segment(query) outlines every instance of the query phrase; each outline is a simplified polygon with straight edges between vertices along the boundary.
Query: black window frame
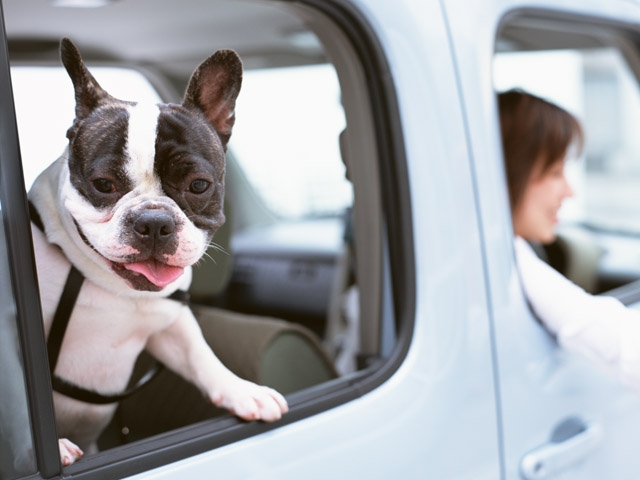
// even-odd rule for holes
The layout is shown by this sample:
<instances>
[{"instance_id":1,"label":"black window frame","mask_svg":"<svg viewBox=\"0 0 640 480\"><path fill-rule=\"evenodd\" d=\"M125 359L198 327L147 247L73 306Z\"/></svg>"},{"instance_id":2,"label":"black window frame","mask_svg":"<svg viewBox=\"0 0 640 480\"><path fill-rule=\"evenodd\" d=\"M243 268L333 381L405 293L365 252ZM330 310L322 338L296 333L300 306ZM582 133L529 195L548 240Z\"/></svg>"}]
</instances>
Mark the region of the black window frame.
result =
<instances>
[{"instance_id":1,"label":"black window frame","mask_svg":"<svg viewBox=\"0 0 640 480\"><path fill-rule=\"evenodd\" d=\"M22 351L32 427L34 451L38 470L43 478L49 478L60 472L58 446L54 418L53 403L48 366L37 279L33 257L33 249L21 161L11 83L6 35L4 25L4 11L0 3L0 43L0 104L4 106L0 110L0 203L2 207L9 263L18 321L18 328Z\"/></svg>"}]
</instances>

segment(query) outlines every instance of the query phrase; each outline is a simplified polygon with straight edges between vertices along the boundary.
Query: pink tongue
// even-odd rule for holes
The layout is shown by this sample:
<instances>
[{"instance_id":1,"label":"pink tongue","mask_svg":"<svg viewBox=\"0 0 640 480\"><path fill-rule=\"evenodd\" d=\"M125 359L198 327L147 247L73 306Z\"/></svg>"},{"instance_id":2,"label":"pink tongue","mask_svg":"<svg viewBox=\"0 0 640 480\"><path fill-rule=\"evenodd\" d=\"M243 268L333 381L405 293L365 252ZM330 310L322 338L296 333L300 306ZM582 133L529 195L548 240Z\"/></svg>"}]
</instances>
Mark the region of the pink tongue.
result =
<instances>
[{"instance_id":1,"label":"pink tongue","mask_svg":"<svg viewBox=\"0 0 640 480\"><path fill-rule=\"evenodd\" d=\"M154 260L147 260L149 261L124 264L124 267L129 270L143 275L156 286L163 287L171 283L183 274L185 268L181 267L170 266Z\"/></svg>"}]
</instances>

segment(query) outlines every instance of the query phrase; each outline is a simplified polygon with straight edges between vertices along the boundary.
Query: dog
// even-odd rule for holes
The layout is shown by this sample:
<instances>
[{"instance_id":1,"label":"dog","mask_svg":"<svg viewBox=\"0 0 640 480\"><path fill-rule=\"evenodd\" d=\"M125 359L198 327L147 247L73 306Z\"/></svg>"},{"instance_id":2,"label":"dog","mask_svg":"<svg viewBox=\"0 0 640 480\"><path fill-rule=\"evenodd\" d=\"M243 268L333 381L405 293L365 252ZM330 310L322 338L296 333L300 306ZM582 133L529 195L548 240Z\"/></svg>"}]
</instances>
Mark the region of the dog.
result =
<instances>
[{"instance_id":1,"label":"dog","mask_svg":"<svg viewBox=\"0 0 640 480\"><path fill-rule=\"evenodd\" d=\"M41 219L42 228L32 228L45 332L49 336L68 272L75 268L84 278L66 328L52 376L68 384L102 394L115 394L126 389L138 355L144 350L198 387L214 405L223 407L244 420L276 421L288 410L286 399L275 390L238 378L219 361L204 339L189 306L167 297L179 290L187 290L191 280L191 267L203 256L216 231L223 223L225 153L235 119L235 103L242 83L242 63L235 51L219 50L200 64L191 76L182 103L149 105L116 99L106 92L87 69L75 44L65 37L60 44L61 60L74 85L76 118L66 134L69 141L64 153L37 178L27 196ZM71 465L86 452L96 452L96 440L112 417L118 403L90 404L54 390L53 394L62 465Z\"/></svg>"}]
</instances>

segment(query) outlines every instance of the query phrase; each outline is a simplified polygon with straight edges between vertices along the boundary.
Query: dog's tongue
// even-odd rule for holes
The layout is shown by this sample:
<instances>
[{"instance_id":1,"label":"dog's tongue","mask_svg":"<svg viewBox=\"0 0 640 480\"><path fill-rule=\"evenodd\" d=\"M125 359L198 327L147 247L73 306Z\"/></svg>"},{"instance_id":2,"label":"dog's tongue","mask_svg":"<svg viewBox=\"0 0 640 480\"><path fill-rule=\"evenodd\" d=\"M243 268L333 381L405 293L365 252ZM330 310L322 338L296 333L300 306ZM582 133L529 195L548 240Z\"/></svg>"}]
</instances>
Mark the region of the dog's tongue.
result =
<instances>
[{"instance_id":1,"label":"dog's tongue","mask_svg":"<svg viewBox=\"0 0 640 480\"><path fill-rule=\"evenodd\" d=\"M163 287L171 283L183 274L185 268L172 266L171 266L152 259L147 261L123 264L125 268L131 271L144 275L150 282L159 287Z\"/></svg>"}]
</instances>

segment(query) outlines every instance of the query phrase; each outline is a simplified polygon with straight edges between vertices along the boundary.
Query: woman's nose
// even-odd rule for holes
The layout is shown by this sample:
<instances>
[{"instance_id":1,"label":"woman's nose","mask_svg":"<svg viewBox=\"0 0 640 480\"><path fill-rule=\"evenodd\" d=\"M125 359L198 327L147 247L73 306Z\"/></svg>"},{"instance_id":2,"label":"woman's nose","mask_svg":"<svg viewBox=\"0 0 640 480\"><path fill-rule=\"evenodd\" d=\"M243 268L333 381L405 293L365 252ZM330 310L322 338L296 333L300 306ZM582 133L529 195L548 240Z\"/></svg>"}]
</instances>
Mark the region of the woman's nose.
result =
<instances>
[{"instance_id":1,"label":"woman's nose","mask_svg":"<svg viewBox=\"0 0 640 480\"><path fill-rule=\"evenodd\" d=\"M566 198L573 197L574 195L574 191L570 184L565 175L563 175L563 196Z\"/></svg>"}]
</instances>

